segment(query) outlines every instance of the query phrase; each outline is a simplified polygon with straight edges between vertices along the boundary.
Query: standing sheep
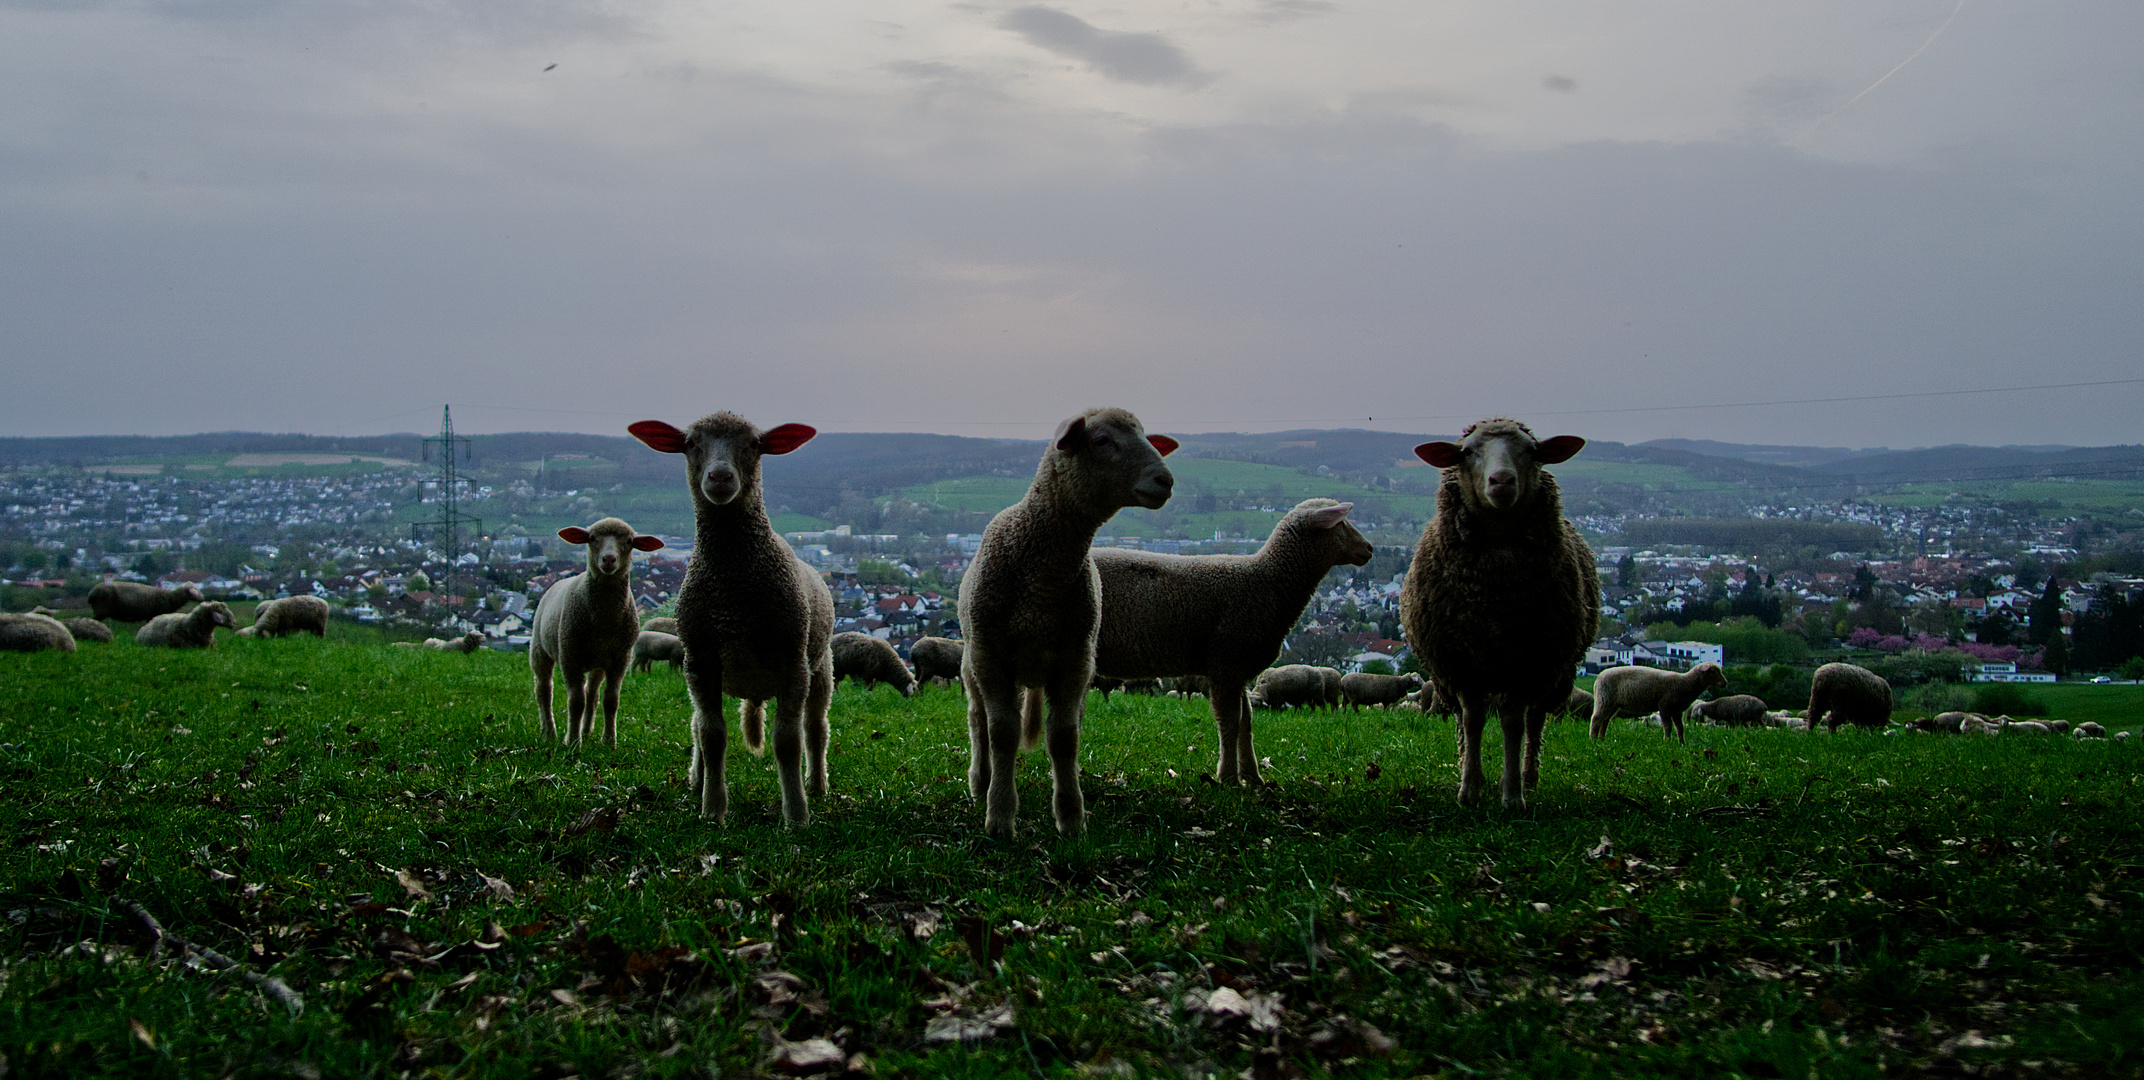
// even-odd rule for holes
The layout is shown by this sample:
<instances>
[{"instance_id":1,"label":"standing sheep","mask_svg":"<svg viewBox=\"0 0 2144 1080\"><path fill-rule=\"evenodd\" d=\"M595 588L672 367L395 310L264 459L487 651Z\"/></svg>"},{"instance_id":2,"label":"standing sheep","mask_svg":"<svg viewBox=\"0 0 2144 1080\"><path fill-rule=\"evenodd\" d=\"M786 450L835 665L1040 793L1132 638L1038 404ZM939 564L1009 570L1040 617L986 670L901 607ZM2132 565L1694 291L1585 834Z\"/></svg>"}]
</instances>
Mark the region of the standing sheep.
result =
<instances>
[{"instance_id":1,"label":"standing sheep","mask_svg":"<svg viewBox=\"0 0 2144 1080\"><path fill-rule=\"evenodd\" d=\"M639 634L633 647L631 665L633 672L651 672L655 662L666 662L675 670L682 670L684 655L681 641L672 633L643 629Z\"/></svg>"},{"instance_id":2,"label":"standing sheep","mask_svg":"<svg viewBox=\"0 0 2144 1080\"><path fill-rule=\"evenodd\" d=\"M927 636L918 639L910 648L909 661L917 680L944 680L949 682L959 679L963 648L961 641Z\"/></svg>"},{"instance_id":3,"label":"standing sheep","mask_svg":"<svg viewBox=\"0 0 2144 1080\"><path fill-rule=\"evenodd\" d=\"M1892 707L1892 689L1886 680L1866 669L1850 664L1834 662L1819 667L1813 676L1807 719L1810 731L1822 722L1834 733L1841 722L1866 727L1882 727L1888 724Z\"/></svg>"},{"instance_id":4,"label":"standing sheep","mask_svg":"<svg viewBox=\"0 0 2144 1080\"><path fill-rule=\"evenodd\" d=\"M967 695L971 744L970 793L986 802L986 833L994 839L1009 840L1014 834L1018 799L1014 773L1017 752L1039 736L1040 697L1048 700L1047 743L1052 765L1054 819L1061 835L1076 835L1084 828L1085 811L1078 775L1078 748L1085 695L1093 675L1102 604L1100 577L1090 550L1098 528L1124 506L1160 508L1171 495L1175 479L1161 458L1178 446L1172 438L1147 435L1134 414L1114 408L1089 410L1065 422L1044 454L1026 496L993 518L960 585L958 611L965 642L962 676Z\"/></svg>"},{"instance_id":5,"label":"standing sheep","mask_svg":"<svg viewBox=\"0 0 2144 1080\"><path fill-rule=\"evenodd\" d=\"M806 793L827 794L828 711L833 689L832 633L834 604L826 582L775 533L762 500L761 456L793 452L817 433L805 424L787 424L762 432L736 413L717 412L695 422L687 432L655 419L634 423L628 430L655 451L685 455L695 515L695 546L677 602L678 634L685 647L685 675L693 706L693 757L687 784L699 797L702 817L720 823L727 811L725 692L739 697L744 742L756 754L763 748L764 701L777 701L773 738L785 823L799 827L810 821Z\"/></svg>"},{"instance_id":6,"label":"standing sheep","mask_svg":"<svg viewBox=\"0 0 2144 1080\"><path fill-rule=\"evenodd\" d=\"M1483 796L1480 736L1492 706L1498 712L1505 742L1501 795L1507 809L1524 806L1524 789L1537 785L1540 744L1547 714L1567 702L1580 662L1598 627L1600 593L1593 555L1575 528L1564 519L1557 483L1542 467L1567 461L1584 447L1584 439L1566 435L1538 441L1524 424L1495 417L1469 426L1458 443L1435 441L1415 447L1416 457L1443 470L1435 517L1424 528L1401 592L1401 615L1407 636L1427 675L1458 704L1463 761L1458 800L1471 805Z\"/></svg>"},{"instance_id":7,"label":"standing sheep","mask_svg":"<svg viewBox=\"0 0 2144 1080\"><path fill-rule=\"evenodd\" d=\"M1219 732L1219 756L1215 776L1222 783L1260 783L1251 733L1252 713L1244 698L1247 685L1273 660L1322 578L1336 565L1366 565L1375 549L1345 518L1352 505L1318 497L1300 503L1285 516L1256 554L1187 556L1104 548L1092 553L1101 581L1102 614L1094 661L1097 672L1118 678L1203 677ZM1176 688L1186 693L1195 683Z\"/></svg>"},{"instance_id":8,"label":"standing sheep","mask_svg":"<svg viewBox=\"0 0 2144 1080\"><path fill-rule=\"evenodd\" d=\"M1256 677L1254 691L1262 707L1275 710L1293 707L1315 707L1327 704L1325 684L1319 669L1307 665L1291 664L1265 670Z\"/></svg>"},{"instance_id":9,"label":"standing sheep","mask_svg":"<svg viewBox=\"0 0 2144 1080\"><path fill-rule=\"evenodd\" d=\"M628 584L633 551L658 551L664 543L655 537L638 533L623 520L607 516L585 529L568 526L557 533L567 543L588 546L587 571L553 583L541 596L534 615L529 655L543 737L558 738L552 706L554 668L562 666L568 686L568 719L565 742L581 742L592 729L597 689L601 685L605 746L616 745L616 716L621 685L639 632L638 613Z\"/></svg>"},{"instance_id":10,"label":"standing sheep","mask_svg":"<svg viewBox=\"0 0 2144 1080\"><path fill-rule=\"evenodd\" d=\"M1358 712L1363 705L1391 706L1401 702L1410 692L1418 690L1424 685L1420 675L1411 674L1399 676L1357 672L1343 675L1340 685L1343 700Z\"/></svg>"},{"instance_id":11,"label":"standing sheep","mask_svg":"<svg viewBox=\"0 0 2144 1080\"><path fill-rule=\"evenodd\" d=\"M280 637L305 632L324 638L329 617L329 605L317 596L303 595L284 597L264 602L255 609L253 625L240 632L243 636L265 638Z\"/></svg>"},{"instance_id":12,"label":"standing sheep","mask_svg":"<svg viewBox=\"0 0 2144 1080\"><path fill-rule=\"evenodd\" d=\"M203 597L198 587L190 583L173 589L164 589L139 583L119 581L105 581L92 588L86 599L94 619L133 622L146 622L162 615L176 613L188 604L201 601Z\"/></svg>"},{"instance_id":13,"label":"standing sheep","mask_svg":"<svg viewBox=\"0 0 2144 1080\"><path fill-rule=\"evenodd\" d=\"M834 677L837 683L844 678L852 678L865 687L880 683L894 687L903 697L913 697L917 687L917 681L891 644L869 634L851 631L836 635L832 639Z\"/></svg>"},{"instance_id":14,"label":"standing sheep","mask_svg":"<svg viewBox=\"0 0 2144 1080\"><path fill-rule=\"evenodd\" d=\"M74 617L63 620L63 624L76 642L111 643L114 639L115 635L109 626L90 618Z\"/></svg>"},{"instance_id":15,"label":"standing sheep","mask_svg":"<svg viewBox=\"0 0 2144 1080\"><path fill-rule=\"evenodd\" d=\"M1707 701L1698 701L1688 707L1689 715L1700 720L1712 720L1727 726L1760 726L1768 709L1767 704L1760 698L1750 695L1732 695Z\"/></svg>"},{"instance_id":16,"label":"standing sheep","mask_svg":"<svg viewBox=\"0 0 2144 1080\"><path fill-rule=\"evenodd\" d=\"M31 652L49 650L72 652L77 650L76 642L66 626L50 616L34 613L12 614L0 613L0 651Z\"/></svg>"},{"instance_id":17,"label":"standing sheep","mask_svg":"<svg viewBox=\"0 0 2144 1080\"><path fill-rule=\"evenodd\" d=\"M1611 720L1620 717L1641 717L1657 711L1661 715L1664 736L1684 739L1684 712L1708 689L1726 685L1726 677L1718 664L1707 661L1681 673L1649 667L1631 666L1611 668L1599 674L1594 688L1595 706L1591 719L1590 734L1595 739L1604 738Z\"/></svg>"},{"instance_id":18,"label":"standing sheep","mask_svg":"<svg viewBox=\"0 0 2144 1080\"><path fill-rule=\"evenodd\" d=\"M653 632L667 634L674 636L678 633L678 622L676 618L664 616L649 619L644 621L641 626L643 632Z\"/></svg>"},{"instance_id":19,"label":"standing sheep","mask_svg":"<svg viewBox=\"0 0 2144 1080\"><path fill-rule=\"evenodd\" d=\"M235 619L227 606L219 601L206 601L186 615L173 613L156 616L137 630L135 638L139 645L154 647L191 648L211 648L215 646L214 631L217 626L236 629Z\"/></svg>"}]
</instances>

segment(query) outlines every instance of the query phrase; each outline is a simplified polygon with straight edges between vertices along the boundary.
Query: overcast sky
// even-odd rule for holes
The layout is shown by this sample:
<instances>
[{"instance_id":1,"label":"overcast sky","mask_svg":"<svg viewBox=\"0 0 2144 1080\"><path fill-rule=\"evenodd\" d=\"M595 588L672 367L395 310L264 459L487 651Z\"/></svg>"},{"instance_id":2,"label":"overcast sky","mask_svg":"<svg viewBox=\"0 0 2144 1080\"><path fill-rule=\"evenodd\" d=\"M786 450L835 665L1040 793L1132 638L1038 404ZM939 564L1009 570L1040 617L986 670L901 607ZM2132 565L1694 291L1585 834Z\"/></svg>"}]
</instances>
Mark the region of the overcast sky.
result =
<instances>
[{"instance_id":1,"label":"overcast sky","mask_svg":"<svg viewBox=\"0 0 2144 1080\"><path fill-rule=\"evenodd\" d=\"M605 0L0 0L0 434L175 433L233 429L353 434L430 429L447 401L464 429L618 431L645 415L683 421L718 408L838 430L1044 437L1059 418L1093 403L1127 406L1164 432L1338 426L1441 432L1491 412L1597 438L1877 445L2144 442L2144 385L1709 409L1688 406L2144 378L2144 3L1893 0L1743 4L1680 0L1587 4L1484 0L1226 0L1012 3Z\"/></svg>"}]
</instances>

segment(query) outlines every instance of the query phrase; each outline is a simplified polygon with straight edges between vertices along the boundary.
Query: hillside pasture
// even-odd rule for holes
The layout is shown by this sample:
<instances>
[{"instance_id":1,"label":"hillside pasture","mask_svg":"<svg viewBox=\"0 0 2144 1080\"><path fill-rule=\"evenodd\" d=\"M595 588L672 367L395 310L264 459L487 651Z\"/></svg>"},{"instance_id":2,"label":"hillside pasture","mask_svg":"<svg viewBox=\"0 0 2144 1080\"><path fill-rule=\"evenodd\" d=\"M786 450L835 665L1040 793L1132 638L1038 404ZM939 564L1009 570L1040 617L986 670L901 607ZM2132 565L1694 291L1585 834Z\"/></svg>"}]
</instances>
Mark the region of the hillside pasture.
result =
<instances>
[{"instance_id":1,"label":"hillside pasture","mask_svg":"<svg viewBox=\"0 0 2144 1080\"><path fill-rule=\"evenodd\" d=\"M780 828L771 762L732 749L732 820L710 829L687 806L684 683L667 669L627 679L617 748L567 749L538 740L525 659L505 653L441 654L306 637L173 653L119 643L74 654L0 654L0 830L0 1047L12 1075L453 1076L744 1075L875 1070L878 1076L1582 1076L2137 1075L2144 1062L2138 743L1693 728L1682 745L1630 721L1593 743L1578 722L1550 726L1541 787L1525 812L1458 808L1451 724L1408 712L1259 714L1256 732L1273 787L1227 791L1204 781L1216 740L1202 700L1091 697L1082 759L1093 827L1076 842L1049 833L1046 767L1023 761L1021 839L991 845L965 789L966 737L957 689L836 691L831 795L804 832ZM295 1000L150 936L131 903L175 935L289 987ZM2078 707L2137 709L2138 687L2094 687Z\"/></svg>"}]
</instances>

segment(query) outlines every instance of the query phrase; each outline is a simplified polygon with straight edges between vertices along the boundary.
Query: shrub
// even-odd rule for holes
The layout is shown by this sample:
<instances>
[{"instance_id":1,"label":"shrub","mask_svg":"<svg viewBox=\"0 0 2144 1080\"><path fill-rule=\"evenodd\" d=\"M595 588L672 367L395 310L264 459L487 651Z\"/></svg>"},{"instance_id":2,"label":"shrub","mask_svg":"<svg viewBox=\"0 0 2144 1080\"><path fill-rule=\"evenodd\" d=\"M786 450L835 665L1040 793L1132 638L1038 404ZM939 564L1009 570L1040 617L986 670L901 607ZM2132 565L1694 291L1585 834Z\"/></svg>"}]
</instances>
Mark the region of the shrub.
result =
<instances>
[{"instance_id":1,"label":"shrub","mask_svg":"<svg viewBox=\"0 0 2144 1080\"><path fill-rule=\"evenodd\" d=\"M2117 670L2121 678L2132 681L2144 680L2144 656L2133 656L2121 664Z\"/></svg>"},{"instance_id":2,"label":"shrub","mask_svg":"<svg viewBox=\"0 0 2144 1080\"><path fill-rule=\"evenodd\" d=\"M2049 711L2045 703L2015 683L1989 683L1980 685L1972 692L1972 710L1987 715L2008 715L2013 717L2046 716Z\"/></svg>"},{"instance_id":3,"label":"shrub","mask_svg":"<svg viewBox=\"0 0 2144 1080\"><path fill-rule=\"evenodd\" d=\"M1928 715L1954 711L1965 711L1971 709L1974 703L1974 694L1965 687L1950 683L1936 682L1917 687L1904 697L1905 708Z\"/></svg>"}]
</instances>

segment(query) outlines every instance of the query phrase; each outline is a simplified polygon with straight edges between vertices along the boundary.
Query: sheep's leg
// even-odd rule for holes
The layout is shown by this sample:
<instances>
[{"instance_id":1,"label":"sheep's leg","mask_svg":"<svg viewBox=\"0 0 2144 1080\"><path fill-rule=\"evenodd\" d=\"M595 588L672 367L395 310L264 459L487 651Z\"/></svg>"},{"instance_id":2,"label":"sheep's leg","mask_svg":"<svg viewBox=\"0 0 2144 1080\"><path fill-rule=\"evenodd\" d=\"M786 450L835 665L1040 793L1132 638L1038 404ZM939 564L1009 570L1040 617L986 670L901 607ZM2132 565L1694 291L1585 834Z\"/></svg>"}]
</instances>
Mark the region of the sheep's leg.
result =
<instances>
[{"instance_id":1,"label":"sheep's leg","mask_svg":"<svg viewBox=\"0 0 2144 1080\"><path fill-rule=\"evenodd\" d=\"M726 774L726 747L728 736L722 696L722 675L719 663L706 658L716 650L688 650L685 659L685 678L693 709L691 724L692 756L688 776L688 789L699 801L701 817L720 825L726 817L727 799Z\"/></svg>"},{"instance_id":2,"label":"sheep's leg","mask_svg":"<svg viewBox=\"0 0 2144 1080\"><path fill-rule=\"evenodd\" d=\"M1242 760L1236 747L1247 726L1247 718L1242 715L1243 698L1240 688L1233 691L1234 698L1229 697L1232 692L1217 685L1211 704L1218 731L1219 756L1214 776L1221 784L1238 783Z\"/></svg>"},{"instance_id":3,"label":"sheep's leg","mask_svg":"<svg viewBox=\"0 0 2144 1080\"><path fill-rule=\"evenodd\" d=\"M1244 784L1252 786L1263 786L1264 782L1260 773L1253 741L1253 714L1246 697L1239 705L1240 722L1237 733L1237 749L1239 756L1239 777Z\"/></svg>"},{"instance_id":4,"label":"sheep's leg","mask_svg":"<svg viewBox=\"0 0 2144 1080\"><path fill-rule=\"evenodd\" d=\"M963 681L964 698L966 703L971 747L971 758L968 777L972 798L982 802L986 797L990 780L990 748L987 712L983 696L972 678Z\"/></svg>"},{"instance_id":5,"label":"sheep's leg","mask_svg":"<svg viewBox=\"0 0 2144 1080\"><path fill-rule=\"evenodd\" d=\"M586 732L586 710L589 705L587 672L576 670L569 665L566 669L568 693L567 743L579 744Z\"/></svg>"},{"instance_id":6,"label":"sheep's leg","mask_svg":"<svg viewBox=\"0 0 2144 1080\"><path fill-rule=\"evenodd\" d=\"M804 731L807 753L807 787L811 797L825 797L830 791L828 756L830 737L829 711L834 685L830 656L813 671L804 714Z\"/></svg>"},{"instance_id":7,"label":"sheep's leg","mask_svg":"<svg viewBox=\"0 0 2144 1080\"><path fill-rule=\"evenodd\" d=\"M617 746L617 717L621 689L624 673L624 663L620 661L605 673L602 701L605 719L604 743L607 747Z\"/></svg>"},{"instance_id":8,"label":"sheep's leg","mask_svg":"<svg viewBox=\"0 0 2144 1080\"><path fill-rule=\"evenodd\" d=\"M1500 789L1504 807L1508 810L1523 808L1525 804L1522 771L1522 759L1524 755L1530 709L1507 701L1498 713L1503 737L1503 767L1500 782Z\"/></svg>"},{"instance_id":9,"label":"sheep's leg","mask_svg":"<svg viewBox=\"0 0 2144 1080\"><path fill-rule=\"evenodd\" d=\"M1606 694L1600 694L1597 698L1589 726L1589 737L1595 740L1603 739L1616 708Z\"/></svg>"},{"instance_id":10,"label":"sheep's leg","mask_svg":"<svg viewBox=\"0 0 2144 1080\"><path fill-rule=\"evenodd\" d=\"M1482 733L1486 720L1487 696L1476 693L1463 693L1458 696L1459 715L1458 732L1461 757L1461 778L1458 795L1459 802L1465 805L1473 805L1479 802L1482 796L1484 784L1480 750Z\"/></svg>"},{"instance_id":11,"label":"sheep's leg","mask_svg":"<svg viewBox=\"0 0 2144 1080\"><path fill-rule=\"evenodd\" d=\"M1054 817L1059 834L1068 837L1078 836L1083 830L1086 816L1079 774L1079 746L1085 693L1092 671L1082 670L1069 677L1059 676L1046 688L1049 704L1046 739L1052 767Z\"/></svg>"},{"instance_id":12,"label":"sheep's leg","mask_svg":"<svg viewBox=\"0 0 2144 1080\"><path fill-rule=\"evenodd\" d=\"M808 823L810 818L802 771L804 718L806 699L809 694L811 674L808 669L795 672L789 684L775 699L775 713L771 739L781 791L782 812L785 825L800 827Z\"/></svg>"},{"instance_id":13,"label":"sheep's leg","mask_svg":"<svg viewBox=\"0 0 2144 1080\"><path fill-rule=\"evenodd\" d=\"M1549 709L1534 707L1526 710L1525 741L1525 755L1522 773L1523 786L1527 791L1539 787L1539 762L1542 742L1549 713Z\"/></svg>"},{"instance_id":14,"label":"sheep's leg","mask_svg":"<svg viewBox=\"0 0 2144 1080\"><path fill-rule=\"evenodd\" d=\"M532 648L531 655L531 666L534 677L534 691L539 714L541 736L547 741L557 740L558 735L553 713L553 681L555 662L549 657Z\"/></svg>"},{"instance_id":15,"label":"sheep's leg","mask_svg":"<svg viewBox=\"0 0 2144 1080\"><path fill-rule=\"evenodd\" d=\"M981 766L985 786L986 834L995 840L1008 841L1014 836L1018 804L1014 772L1021 743L1020 688L1008 678L1000 678L983 685L977 680L970 693L981 698L985 715L984 752ZM971 764L971 785L976 773L977 764Z\"/></svg>"}]
</instances>

